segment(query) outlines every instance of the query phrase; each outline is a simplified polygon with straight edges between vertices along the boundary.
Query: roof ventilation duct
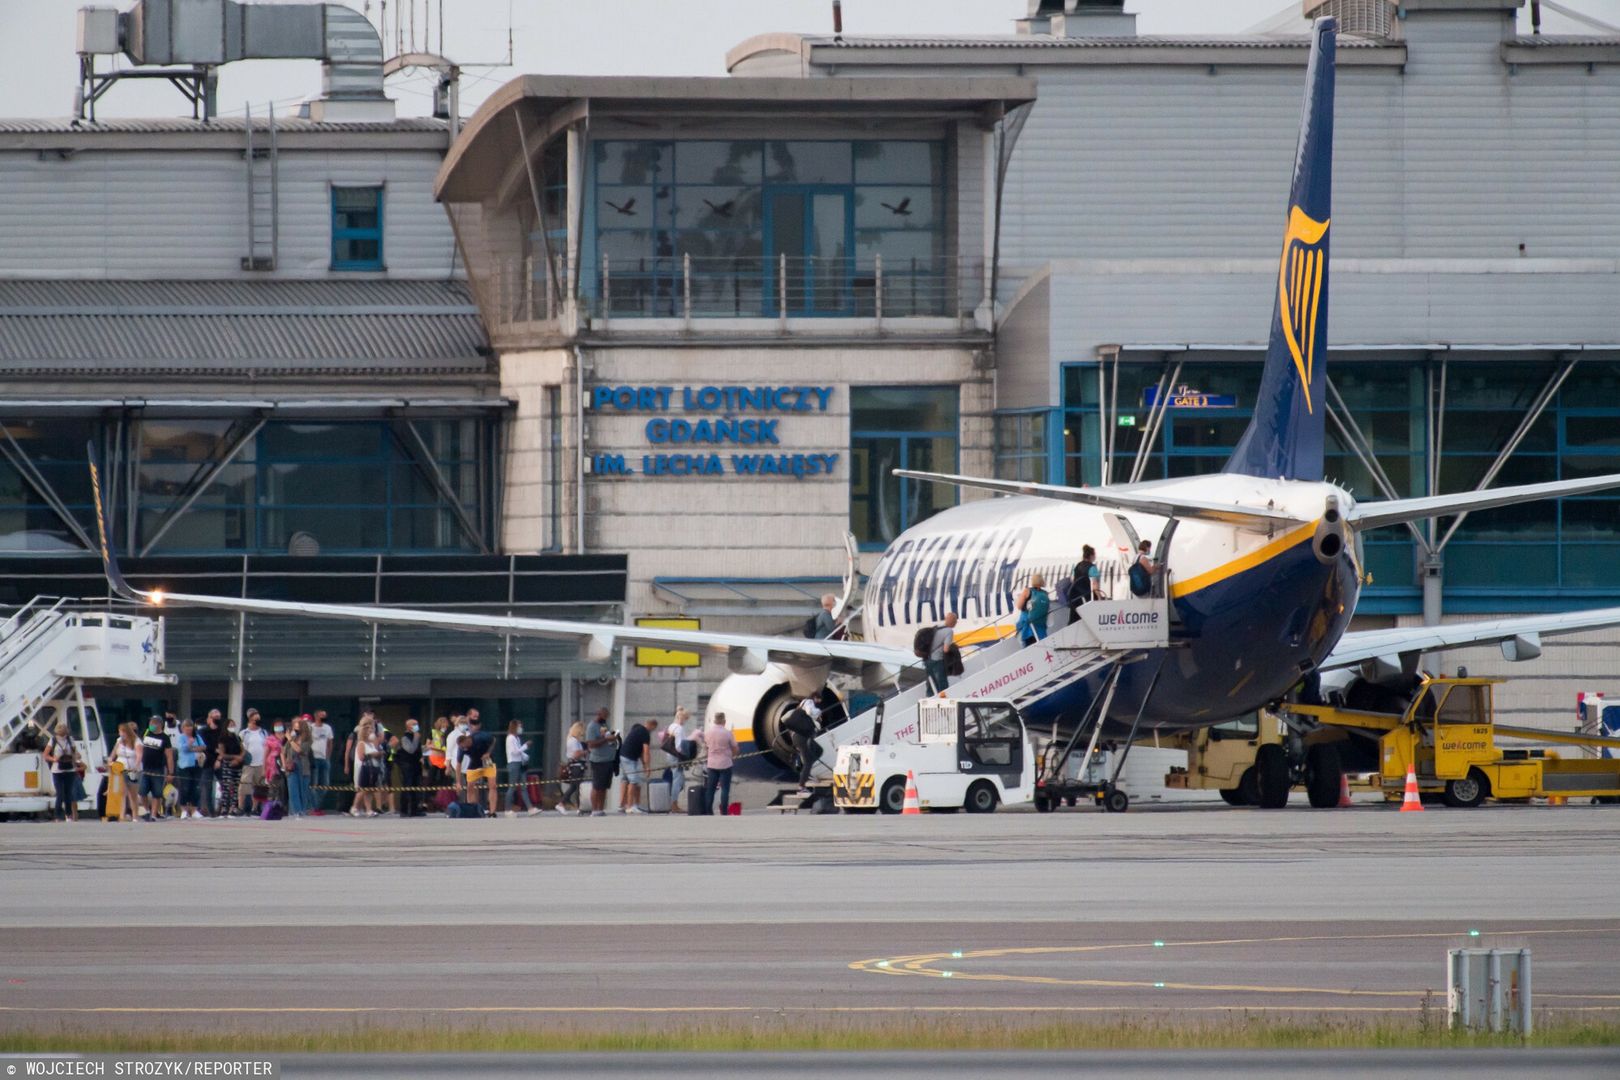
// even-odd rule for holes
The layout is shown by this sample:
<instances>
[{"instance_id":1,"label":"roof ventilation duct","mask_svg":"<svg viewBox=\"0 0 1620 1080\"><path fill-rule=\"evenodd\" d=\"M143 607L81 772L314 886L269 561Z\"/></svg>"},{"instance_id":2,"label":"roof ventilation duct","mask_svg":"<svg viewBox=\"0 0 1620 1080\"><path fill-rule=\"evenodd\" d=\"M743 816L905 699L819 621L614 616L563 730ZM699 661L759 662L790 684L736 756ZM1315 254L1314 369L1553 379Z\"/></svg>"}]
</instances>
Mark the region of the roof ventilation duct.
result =
<instances>
[{"instance_id":1,"label":"roof ventilation duct","mask_svg":"<svg viewBox=\"0 0 1620 1080\"><path fill-rule=\"evenodd\" d=\"M1303 0L1303 16L1308 19L1331 16L1338 19L1341 33L1375 39L1388 39L1392 37L1397 3L1393 0Z\"/></svg>"},{"instance_id":2,"label":"roof ventilation duct","mask_svg":"<svg viewBox=\"0 0 1620 1080\"><path fill-rule=\"evenodd\" d=\"M1136 33L1136 14L1124 12L1124 0L1028 0L1028 16L1016 21L1017 31L1022 34L1047 34L1064 37L1134 37Z\"/></svg>"},{"instance_id":3,"label":"roof ventilation duct","mask_svg":"<svg viewBox=\"0 0 1620 1080\"><path fill-rule=\"evenodd\" d=\"M226 0L141 0L117 18L121 51L137 65L186 65L209 72L218 65L245 59L317 59L323 61L323 95L311 103L310 116L314 120L380 122L394 119L394 103L383 94L383 50L379 33L362 13L340 4L241 4ZM215 114L211 100L204 114Z\"/></svg>"}]
</instances>

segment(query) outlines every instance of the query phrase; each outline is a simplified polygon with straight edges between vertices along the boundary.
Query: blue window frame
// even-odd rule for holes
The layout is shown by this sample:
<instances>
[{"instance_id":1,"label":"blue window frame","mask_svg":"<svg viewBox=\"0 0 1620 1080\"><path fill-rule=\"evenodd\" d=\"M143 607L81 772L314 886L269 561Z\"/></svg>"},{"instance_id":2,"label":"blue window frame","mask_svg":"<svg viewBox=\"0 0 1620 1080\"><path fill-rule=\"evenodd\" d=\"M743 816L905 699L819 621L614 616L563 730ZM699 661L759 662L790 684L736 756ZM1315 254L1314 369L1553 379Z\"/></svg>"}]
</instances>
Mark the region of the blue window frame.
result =
<instances>
[{"instance_id":1,"label":"blue window frame","mask_svg":"<svg viewBox=\"0 0 1620 1080\"><path fill-rule=\"evenodd\" d=\"M383 189L379 187L333 187L331 191L332 209L332 235L331 266L332 270L367 271L380 271L384 269L383 252Z\"/></svg>"},{"instance_id":2,"label":"blue window frame","mask_svg":"<svg viewBox=\"0 0 1620 1080\"><path fill-rule=\"evenodd\" d=\"M928 471L956 471L958 458L959 389L954 386L894 386L886 387L856 387L851 390L851 492L850 528L863 550L883 549L903 531L957 502L955 489L892 476L893 469L905 468Z\"/></svg>"}]
</instances>

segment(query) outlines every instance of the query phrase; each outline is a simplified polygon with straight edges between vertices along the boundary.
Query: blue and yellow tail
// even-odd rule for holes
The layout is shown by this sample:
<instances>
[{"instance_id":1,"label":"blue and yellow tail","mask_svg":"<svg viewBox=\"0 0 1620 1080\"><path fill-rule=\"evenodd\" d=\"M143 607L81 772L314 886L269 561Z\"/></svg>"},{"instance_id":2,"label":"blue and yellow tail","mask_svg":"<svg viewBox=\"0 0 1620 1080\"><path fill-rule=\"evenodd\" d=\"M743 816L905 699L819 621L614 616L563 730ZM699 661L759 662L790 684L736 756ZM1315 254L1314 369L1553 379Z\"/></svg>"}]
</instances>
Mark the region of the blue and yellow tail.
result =
<instances>
[{"instance_id":1,"label":"blue and yellow tail","mask_svg":"<svg viewBox=\"0 0 1620 1080\"><path fill-rule=\"evenodd\" d=\"M1324 468L1325 400L1333 121L1337 19L1323 18L1315 20L1297 151L1278 274L1277 296L1264 370L1253 417L1223 470L1228 473L1283 479L1322 480Z\"/></svg>"}]
</instances>

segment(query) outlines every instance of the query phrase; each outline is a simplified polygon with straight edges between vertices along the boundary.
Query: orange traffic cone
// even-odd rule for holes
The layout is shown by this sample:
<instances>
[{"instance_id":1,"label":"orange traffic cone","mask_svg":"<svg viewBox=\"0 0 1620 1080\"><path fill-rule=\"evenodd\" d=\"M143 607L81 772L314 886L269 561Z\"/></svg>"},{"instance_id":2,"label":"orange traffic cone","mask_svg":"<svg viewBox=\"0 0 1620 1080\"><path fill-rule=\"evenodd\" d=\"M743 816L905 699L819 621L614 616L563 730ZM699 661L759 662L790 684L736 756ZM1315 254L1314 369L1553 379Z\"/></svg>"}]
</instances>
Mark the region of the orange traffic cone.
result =
<instances>
[{"instance_id":1,"label":"orange traffic cone","mask_svg":"<svg viewBox=\"0 0 1620 1080\"><path fill-rule=\"evenodd\" d=\"M1423 810L1415 773L1415 767L1409 763L1401 812L1418 811Z\"/></svg>"},{"instance_id":2,"label":"orange traffic cone","mask_svg":"<svg viewBox=\"0 0 1620 1080\"><path fill-rule=\"evenodd\" d=\"M1348 774L1341 772L1341 789L1338 803L1337 804L1338 808L1349 808L1352 804L1348 778Z\"/></svg>"},{"instance_id":3,"label":"orange traffic cone","mask_svg":"<svg viewBox=\"0 0 1620 1080\"><path fill-rule=\"evenodd\" d=\"M914 776L912 771L908 770L902 815L920 815L921 811L919 798Z\"/></svg>"}]
</instances>

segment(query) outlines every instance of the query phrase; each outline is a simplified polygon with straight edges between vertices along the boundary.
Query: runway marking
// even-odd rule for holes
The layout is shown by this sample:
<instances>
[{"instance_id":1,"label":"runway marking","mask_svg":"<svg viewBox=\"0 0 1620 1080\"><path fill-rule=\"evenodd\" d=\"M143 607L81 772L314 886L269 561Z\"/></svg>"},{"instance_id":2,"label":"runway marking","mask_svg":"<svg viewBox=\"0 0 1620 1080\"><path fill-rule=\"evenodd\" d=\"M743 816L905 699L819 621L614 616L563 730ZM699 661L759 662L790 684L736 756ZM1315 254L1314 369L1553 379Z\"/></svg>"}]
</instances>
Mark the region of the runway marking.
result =
<instances>
[{"instance_id":1,"label":"runway marking","mask_svg":"<svg viewBox=\"0 0 1620 1080\"><path fill-rule=\"evenodd\" d=\"M970 972L932 967L947 961L965 961L1016 956L1095 954L1110 951L1181 948L1200 946L1258 945L1323 941L1373 941L1470 937L1463 931L1341 935L1291 935L1257 938L1238 938L1177 941L1162 940L1070 946L1034 946L936 952L854 961L848 968L866 973L983 982L1004 982L1054 986L1121 989L1155 989L1239 993L1320 995L1338 997L1423 997L1433 990L1373 990L1352 988L1207 984L1165 981L1082 979L989 972ZM1601 927L1487 931L1482 936L1501 937L1620 933L1620 927ZM1581 1000L1620 1000L1620 995L1539 993L1539 997Z\"/></svg>"}]
</instances>

